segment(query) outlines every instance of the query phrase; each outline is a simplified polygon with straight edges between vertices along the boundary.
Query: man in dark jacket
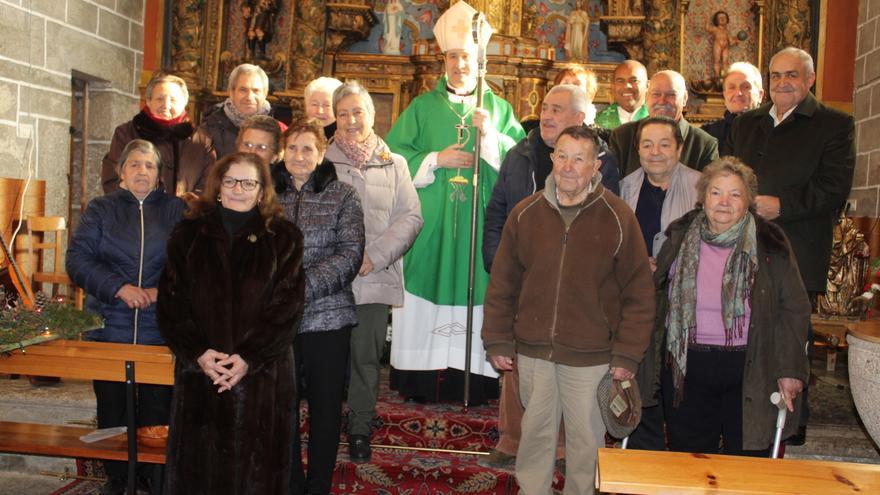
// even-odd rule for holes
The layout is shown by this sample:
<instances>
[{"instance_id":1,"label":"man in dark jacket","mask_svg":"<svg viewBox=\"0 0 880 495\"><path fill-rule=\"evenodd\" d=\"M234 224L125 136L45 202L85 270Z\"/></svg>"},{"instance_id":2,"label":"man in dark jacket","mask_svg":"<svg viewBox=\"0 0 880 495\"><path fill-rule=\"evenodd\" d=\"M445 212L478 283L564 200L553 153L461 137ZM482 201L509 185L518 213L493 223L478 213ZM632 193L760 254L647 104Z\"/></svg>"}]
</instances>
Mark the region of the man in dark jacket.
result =
<instances>
[{"instance_id":1,"label":"man in dark jacket","mask_svg":"<svg viewBox=\"0 0 880 495\"><path fill-rule=\"evenodd\" d=\"M489 270L500 240L503 227L508 215L518 202L537 191L544 188L545 180L552 170L551 155L557 138L564 128L583 123L585 111L589 103L582 88L564 84L552 87L542 103L540 127L529 132L528 136L508 152L500 168L498 180L494 186L491 198L486 210L482 252L485 267ZM601 164L599 171L602 175L601 181L607 190L619 196L619 177L616 159L600 139L599 157Z\"/></svg>"},{"instance_id":2,"label":"man in dark jacket","mask_svg":"<svg viewBox=\"0 0 880 495\"><path fill-rule=\"evenodd\" d=\"M733 154L754 169L758 178L759 194L756 199L757 213L768 220L773 220L783 228L792 245L807 291L814 294L825 292L832 240L832 230L837 211L844 203L851 189L854 163L854 120L851 116L827 107L818 101L809 91L815 80L812 57L801 49L786 48L775 55L770 64L770 94L771 102L744 114L733 123L729 143Z\"/></svg>"},{"instance_id":3,"label":"man in dark jacket","mask_svg":"<svg viewBox=\"0 0 880 495\"><path fill-rule=\"evenodd\" d=\"M664 70L653 75L649 82L647 98L649 117L668 117L677 122L684 140L680 161L689 167L699 170L719 156L717 140L701 129L688 123L682 114L688 97L685 80L680 73L670 70ZM635 138L639 122L631 122L617 128L612 132L609 142L611 151L617 158L620 169L620 176L625 177L640 167L640 158L637 152Z\"/></svg>"},{"instance_id":4,"label":"man in dark jacket","mask_svg":"<svg viewBox=\"0 0 880 495\"><path fill-rule=\"evenodd\" d=\"M214 148L217 160L236 151L236 139L238 135L240 124L249 117L255 115L270 115L271 108L267 100L269 85L268 77L261 67L250 64L241 64L231 71L228 81L228 98L223 102L216 105L209 109L197 131Z\"/></svg>"},{"instance_id":5,"label":"man in dark jacket","mask_svg":"<svg viewBox=\"0 0 880 495\"><path fill-rule=\"evenodd\" d=\"M813 58L801 49L790 47L779 51L770 61L770 102L737 118L733 124L728 143L731 153L753 168L758 178L758 195L755 200L756 211L763 219L774 221L783 229L792 246L804 284L814 304L817 295L825 292L832 242L832 231L837 212L844 203L851 189L854 166L854 120L852 116L823 105L809 91L815 81ZM801 431L790 444L801 444L804 440L805 431ZM800 423L807 424L803 415ZM806 406L803 414L809 415Z\"/></svg>"},{"instance_id":6,"label":"man in dark jacket","mask_svg":"<svg viewBox=\"0 0 880 495\"><path fill-rule=\"evenodd\" d=\"M720 156L730 155L730 150L727 145L727 139L734 119L746 111L757 108L761 104L764 94L762 83L762 77L759 69L748 62L736 62L730 66L723 80L723 96L726 109L723 118L704 124L701 128L715 138L718 142Z\"/></svg>"},{"instance_id":7,"label":"man in dark jacket","mask_svg":"<svg viewBox=\"0 0 880 495\"><path fill-rule=\"evenodd\" d=\"M515 365L520 375L519 389L525 410L521 423L521 435L516 462L516 478L523 493L547 493L552 483L553 457L562 416L570 427L566 429L566 493L593 494L597 448L604 446L605 430L595 393L599 382L609 372L618 380L632 378L648 346L654 315L654 292L645 244L634 213L621 199L607 192L598 179L598 135L587 127L575 126L563 130L555 144L552 175L547 178L545 188L517 204L508 219L490 278L485 303L482 339L491 363L499 371L512 372Z\"/></svg>"}]
</instances>

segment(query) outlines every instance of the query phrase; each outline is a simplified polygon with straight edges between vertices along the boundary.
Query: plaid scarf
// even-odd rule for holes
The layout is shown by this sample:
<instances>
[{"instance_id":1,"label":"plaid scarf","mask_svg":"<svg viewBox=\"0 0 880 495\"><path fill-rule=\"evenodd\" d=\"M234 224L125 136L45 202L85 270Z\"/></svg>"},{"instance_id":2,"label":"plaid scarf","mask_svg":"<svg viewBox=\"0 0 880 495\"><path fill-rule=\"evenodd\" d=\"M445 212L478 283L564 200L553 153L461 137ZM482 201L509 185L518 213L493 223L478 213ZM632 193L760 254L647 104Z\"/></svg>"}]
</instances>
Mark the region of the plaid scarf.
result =
<instances>
[{"instance_id":1,"label":"plaid scarf","mask_svg":"<svg viewBox=\"0 0 880 495\"><path fill-rule=\"evenodd\" d=\"M225 114L236 127L240 127L241 123L249 117L240 113L234 105L231 99L227 98L224 102L223 106L223 110ZM260 107L254 115L268 115L271 108L267 100L261 100L261 104Z\"/></svg>"},{"instance_id":2,"label":"plaid scarf","mask_svg":"<svg viewBox=\"0 0 880 495\"><path fill-rule=\"evenodd\" d=\"M347 139L338 129L334 137L334 141L339 147L343 154L352 161L352 165L357 169L361 169L374 153L378 145L378 137L371 131L369 136L362 142Z\"/></svg>"},{"instance_id":3,"label":"plaid scarf","mask_svg":"<svg viewBox=\"0 0 880 495\"><path fill-rule=\"evenodd\" d=\"M741 338L745 329L745 308L750 296L757 266L756 227L754 218L750 212L724 232L715 235L709 228L705 212L701 211L694 219L686 232L674 266L669 289L669 312L667 322L667 349L672 368L675 393L674 405L678 405L683 395L683 382L687 367L687 344L695 342L696 317L697 277L701 241L717 247L733 248L725 263L722 279L722 313L726 341L730 342L734 337Z\"/></svg>"}]
</instances>

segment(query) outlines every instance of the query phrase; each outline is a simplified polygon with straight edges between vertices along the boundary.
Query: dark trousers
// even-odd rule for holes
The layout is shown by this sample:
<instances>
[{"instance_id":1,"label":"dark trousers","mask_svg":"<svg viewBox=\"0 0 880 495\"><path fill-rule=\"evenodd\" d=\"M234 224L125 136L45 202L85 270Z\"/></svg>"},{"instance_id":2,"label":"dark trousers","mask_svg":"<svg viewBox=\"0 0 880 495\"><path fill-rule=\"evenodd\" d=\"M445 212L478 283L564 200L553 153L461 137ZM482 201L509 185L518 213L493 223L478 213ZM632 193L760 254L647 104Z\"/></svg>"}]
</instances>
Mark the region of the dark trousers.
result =
<instances>
[{"instance_id":1,"label":"dark trousers","mask_svg":"<svg viewBox=\"0 0 880 495\"><path fill-rule=\"evenodd\" d=\"M408 400L414 400L418 402L458 402L463 400L464 383L465 373L461 370L450 368L442 370L397 370L392 367L390 379L391 388L397 391ZM500 395L499 379L471 373L469 391L469 406L477 406L486 404L489 400L498 399Z\"/></svg>"},{"instance_id":2,"label":"dark trousers","mask_svg":"<svg viewBox=\"0 0 880 495\"><path fill-rule=\"evenodd\" d=\"M371 433L371 427L378 395L380 371L381 367L380 361L385 345L388 324L389 306L384 304L363 304L357 306L358 326L351 331L351 370L347 401L350 410L348 430L350 435L363 435L369 437Z\"/></svg>"},{"instance_id":3,"label":"dark trousers","mask_svg":"<svg viewBox=\"0 0 880 495\"><path fill-rule=\"evenodd\" d=\"M662 405L641 408L643 409L640 423L634 431L630 434L627 449L665 451L666 449L666 441L664 427L664 417Z\"/></svg>"},{"instance_id":4,"label":"dark trousers","mask_svg":"<svg viewBox=\"0 0 880 495\"><path fill-rule=\"evenodd\" d=\"M687 368L683 386L683 397L678 406L673 406L674 390L671 368L665 365L662 372L662 392L669 447L670 451L701 453L717 453L763 457L769 457L769 451L743 451L742 382L745 360L745 351L721 350L698 350L690 348L687 355Z\"/></svg>"},{"instance_id":5,"label":"dark trousers","mask_svg":"<svg viewBox=\"0 0 880 495\"><path fill-rule=\"evenodd\" d=\"M144 426L167 425L170 419L170 410L173 388L169 386L141 384L136 386L136 415L138 427ZM94 380L93 386L97 402L97 418L98 428L107 428L127 425L127 413L126 384L121 382L104 381ZM108 477L122 479L127 477L127 462L113 461L103 461L104 467ZM157 466L161 469L161 465L140 463L138 467L139 476L151 479Z\"/></svg>"},{"instance_id":6,"label":"dark trousers","mask_svg":"<svg viewBox=\"0 0 880 495\"><path fill-rule=\"evenodd\" d=\"M308 389L309 424L308 457L308 475L303 471L299 430L299 407L294 407L293 438L291 485L291 495L316 494L330 494L340 435L346 371L349 365L349 350L352 327L345 327L337 330L298 334L294 344L298 374L298 383L306 382Z\"/></svg>"}]
</instances>

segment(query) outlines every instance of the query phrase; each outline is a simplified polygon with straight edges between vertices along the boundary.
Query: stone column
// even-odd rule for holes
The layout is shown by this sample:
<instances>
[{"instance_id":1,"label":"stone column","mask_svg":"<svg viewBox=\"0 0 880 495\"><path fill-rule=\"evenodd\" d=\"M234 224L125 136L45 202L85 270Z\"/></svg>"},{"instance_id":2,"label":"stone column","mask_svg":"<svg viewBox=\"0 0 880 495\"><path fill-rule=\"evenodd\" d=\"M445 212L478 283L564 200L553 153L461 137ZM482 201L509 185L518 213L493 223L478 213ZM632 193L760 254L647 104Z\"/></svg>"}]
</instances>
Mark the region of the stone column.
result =
<instances>
[{"instance_id":1,"label":"stone column","mask_svg":"<svg viewBox=\"0 0 880 495\"><path fill-rule=\"evenodd\" d=\"M880 1L860 0L855 67L855 78L854 117L856 121L856 160L852 191L849 196L856 200L856 212L852 215L878 216L878 191L880 191L880 38L875 37L875 31L880 22Z\"/></svg>"}]
</instances>

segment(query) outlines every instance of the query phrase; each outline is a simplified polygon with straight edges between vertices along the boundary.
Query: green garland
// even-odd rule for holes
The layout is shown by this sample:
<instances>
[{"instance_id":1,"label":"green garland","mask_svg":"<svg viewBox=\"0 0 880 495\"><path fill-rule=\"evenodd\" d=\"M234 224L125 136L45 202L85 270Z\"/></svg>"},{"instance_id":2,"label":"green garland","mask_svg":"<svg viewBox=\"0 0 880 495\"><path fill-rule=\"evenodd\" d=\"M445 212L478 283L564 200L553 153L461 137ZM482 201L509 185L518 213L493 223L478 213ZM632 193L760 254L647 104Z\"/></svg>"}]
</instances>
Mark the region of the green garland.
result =
<instances>
[{"instance_id":1,"label":"green garland","mask_svg":"<svg viewBox=\"0 0 880 495\"><path fill-rule=\"evenodd\" d=\"M49 340L60 339L77 339L82 332L103 327L103 321L99 316L87 311L80 311L62 300L44 302L43 306L33 310L24 309L22 305L0 309L0 353L6 352Z\"/></svg>"}]
</instances>

